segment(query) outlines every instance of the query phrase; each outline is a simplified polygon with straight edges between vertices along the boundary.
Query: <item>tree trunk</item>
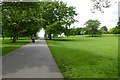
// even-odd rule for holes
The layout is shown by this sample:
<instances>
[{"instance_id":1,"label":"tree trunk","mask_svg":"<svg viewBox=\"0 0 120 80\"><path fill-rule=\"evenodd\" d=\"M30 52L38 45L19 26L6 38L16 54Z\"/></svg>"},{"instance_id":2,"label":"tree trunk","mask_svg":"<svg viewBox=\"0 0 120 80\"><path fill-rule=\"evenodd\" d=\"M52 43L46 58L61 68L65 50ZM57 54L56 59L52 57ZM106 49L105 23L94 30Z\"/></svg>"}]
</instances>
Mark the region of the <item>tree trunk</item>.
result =
<instances>
[{"instance_id":1,"label":"tree trunk","mask_svg":"<svg viewBox=\"0 0 120 80\"><path fill-rule=\"evenodd\" d=\"M13 35L13 41L11 42L15 43L16 41L16 30L15 28Z\"/></svg>"},{"instance_id":2,"label":"tree trunk","mask_svg":"<svg viewBox=\"0 0 120 80\"><path fill-rule=\"evenodd\" d=\"M75 34L73 34L74 36L75 38Z\"/></svg>"},{"instance_id":3,"label":"tree trunk","mask_svg":"<svg viewBox=\"0 0 120 80\"><path fill-rule=\"evenodd\" d=\"M13 36L13 41L11 42L15 43L16 41L16 35Z\"/></svg>"},{"instance_id":4,"label":"tree trunk","mask_svg":"<svg viewBox=\"0 0 120 80\"><path fill-rule=\"evenodd\" d=\"M47 34L45 32L44 36L45 40L47 38Z\"/></svg>"},{"instance_id":5,"label":"tree trunk","mask_svg":"<svg viewBox=\"0 0 120 80\"><path fill-rule=\"evenodd\" d=\"M10 36L10 40L12 40L12 36Z\"/></svg>"},{"instance_id":6,"label":"tree trunk","mask_svg":"<svg viewBox=\"0 0 120 80\"><path fill-rule=\"evenodd\" d=\"M93 38L93 33L92 36Z\"/></svg>"},{"instance_id":7,"label":"tree trunk","mask_svg":"<svg viewBox=\"0 0 120 80\"><path fill-rule=\"evenodd\" d=\"M51 40L52 39L51 34L50 32L49 34L49 39Z\"/></svg>"},{"instance_id":8,"label":"tree trunk","mask_svg":"<svg viewBox=\"0 0 120 80\"><path fill-rule=\"evenodd\" d=\"M4 35L2 35L3 41L4 39Z\"/></svg>"},{"instance_id":9,"label":"tree trunk","mask_svg":"<svg viewBox=\"0 0 120 80\"><path fill-rule=\"evenodd\" d=\"M19 38L17 34L16 38L18 41Z\"/></svg>"},{"instance_id":10,"label":"tree trunk","mask_svg":"<svg viewBox=\"0 0 120 80\"><path fill-rule=\"evenodd\" d=\"M2 37L4 40L4 32L2 30Z\"/></svg>"}]
</instances>

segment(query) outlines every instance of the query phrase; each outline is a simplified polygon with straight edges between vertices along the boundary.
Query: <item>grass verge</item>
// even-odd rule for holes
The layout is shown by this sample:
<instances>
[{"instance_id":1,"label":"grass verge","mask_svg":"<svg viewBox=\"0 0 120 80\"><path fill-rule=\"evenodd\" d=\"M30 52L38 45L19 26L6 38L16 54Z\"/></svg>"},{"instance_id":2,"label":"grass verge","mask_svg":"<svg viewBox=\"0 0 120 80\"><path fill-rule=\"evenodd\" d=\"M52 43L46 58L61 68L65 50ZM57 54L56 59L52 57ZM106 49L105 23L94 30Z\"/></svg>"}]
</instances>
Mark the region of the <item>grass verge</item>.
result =
<instances>
[{"instance_id":1,"label":"grass verge","mask_svg":"<svg viewBox=\"0 0 120 80\"><path fill-rule=\"evenodd\" d=\"M12 43L10 39L8 38L4 38L6 39L2 40L2 54L1 52L0 56L3 56L12 51L17 49L18 48L19 48L31 42L31 39L27 37L21 37L23 38L19 38L19 41L18 39L16 43Z\"/></svg>"},{"instance_id":2,"label":"grass verge","mask_svg":"<svg viewBox=\"0 0 120 80\"><path fill-rule=\"evenodd\" d=\"M69 37L54 38L53 40L47 40L47 43L52 53L53 57L54 57L56 62L62 73L65 78L117 78L118 76L118 37L114 35L104 35L100 37L87 37L83 35L79 36L71 37Z\"/></svg>"}]
</instances>

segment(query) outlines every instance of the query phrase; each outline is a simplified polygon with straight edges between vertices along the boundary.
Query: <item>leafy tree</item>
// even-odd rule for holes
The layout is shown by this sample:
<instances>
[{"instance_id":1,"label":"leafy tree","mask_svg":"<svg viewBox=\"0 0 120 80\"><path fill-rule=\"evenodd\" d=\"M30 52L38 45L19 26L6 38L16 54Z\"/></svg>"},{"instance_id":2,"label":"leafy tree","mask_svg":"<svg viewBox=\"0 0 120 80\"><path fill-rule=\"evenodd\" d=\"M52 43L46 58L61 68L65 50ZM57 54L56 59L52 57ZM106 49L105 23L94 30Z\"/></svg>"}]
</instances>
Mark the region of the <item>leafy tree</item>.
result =
<instances>
[{"instance_id":1,"label":"leafy tree","mask_svg":"<svg viewBox=\"0 0 120 80\"><path fill-rule=\"evenodd\" d=\"M72 6L68 7L67 6L66 4L62 2L57 2L57 1L55 2L42 2L38 3L32 2L7 2L3 3L2 15L3 25L3 33L7 36L13 37L13 42L16 42L17 37L20 36L28 36L34 34L34 35L43 27L45 30L45 34L48 35L49 39L53 38L50 36L53 34L62 34L70 25L76 21L74 18L75 15L77 15L74 9L76 9Z\"/></svg>"},{"instance_id":2,"label":"leafy tree","mask_svg":"<svg viewBox=\"0 0 120 80\"><path fill-rule=\"evenodd\" d=\"M119 16L119 21L117 22L117 26L116 27L118 30L118 34L120 34L120 18Z\"/></svg>"},{"instance_id":3,"label":"leafy tree","mask_svg":"<svg viewBox=\"0 0 120 80\"><path fill-rule=\"evenodd\" d=\"M91 20L89 20L83 25L87 26L85 27L86 31L85 34L93 35L92 36L92 37L97 34L100 34L100 31L98 29L101 23L99 22L101 21L95 20L89 19Z\"/></svg>"},{"instance_id":4,"label":"leafy tree","mask_svg":"<svg viewBox=\"0 0 120 80\"><path fill-rule=\"evenodd\" d=\"M71 6L70 7L66 7L68 6L64 3L62 2L53 2L55 3L50 3L46 6L44 11L45 13L44 14L46 15L43 15L43 19L45 20L44 27L46 36L47 34L48 36L48 38L51 39L52 38L51 35L54 34L62 34L62 33L67 31L68 27L70 27L70 25L74 23L76 20L74 18L75 14L76 16L77 14L74 9L75 9L75 8Z\"/></svg>"},{"instance_id":5,"label":"leafy tree","mask_svg":"<svg viewBox=\"0 0 120 80\"><path fill-rule=\"evenodd\" d=\"M59 5L58 4L57 2L53 3L52 2L48 3L46 7L43 8L45 8L43 17L44 21L44 26L43 27L45 30L45 34L48 35L49 40L50 39L53 37L50 35L60 33L60 31L59 31L61 27L60 25L62 24L59 22L59 16L61 15L58 15L54 12L57 12L57 7L55 7Z\"/></svg>"},{"instance_id":6,"label":"leafy tree","mask_svg":"<svg viewBox=\"0 0 120 80\"><path fill-rule=\"evenodd\" d=\"M100 28L100 31L104 34L108 32L108 30L106 26L104 26Z\"/></svg>"},{"instance_id":7,"label":"leafy tree","mask_svg":"<svg viewBox=\"0 0 120 80\"><path fill-rule=\"evenodd\" d=\"M83 28L78 28L72 27L74 28L67 29L66 33L65 34L67 37L71 35L75 35L73 36L78 35L83 35Z\"/></svg>"},{"instance_id":8,"label":"leafy tree","mask_svg":"<svg viewBox=\"0 0 120 80\"><path fill-rule=\"evenodd\" d=\"M116 28L111 28L109 31L109 33L114 34L118 34L119 32L118 28L114 27Z\"/></svg>"},{"instance_id":9,"label":"leafy tree","mask_svg":"<svg viewBox=\"0 0 120 80\"><path fill-rule=\"evenodd\" d=\"M71 30L72 29L66 29L64 33L67 37L73 34Z\"/></svg>"},{"instance_id":10,"label":"leafy tree","mask_svg":"<svg viewBox=\"0 0 120 80\"><path fill-rule=\"evenodd\" d=\"M75 35L82 35L82 32L83 28L75 28Z\"/></svg>"},{"instance_id":11,"label":"leafy tree","mask_svg":"<svg viewBox=\"0 0 120 80\"><path fill-rule=\"evenodd\" d=\"M75 36L75 32L76 28L74 27L72 28L70 28L69 31L69 35L71 35Z\"/></svg>"},{"instance_id":12,"label":"leafy tree","mask_svg":"<svg viewBox=\"0 0 120 80\"><path fill-rule=\"evenodd\" d=\"M13 42L16 42L17 37L23 33L28 32L29 32L29 36L31 34L35 34L38 30L39 32L40 25L39 27L40 19L40 11L41 11L39 7L40 5L40 3L28 2L5 2L3 5L2 14L3 30L3 32L6 34L10 34L8 35L13 37Z\"/></svg>"},{"instance_id":13,"label":"leafy tree","mask_svg":"<svg viewBox=\"0 0 120 80\"><path fill-rule=\"evenodd\" d=\"M120 18L119 16L119 21L117 22L117 26L113 28L112 27L109 31L109 33L114 34L120 34Z\"/></svg>"}]
</instances>

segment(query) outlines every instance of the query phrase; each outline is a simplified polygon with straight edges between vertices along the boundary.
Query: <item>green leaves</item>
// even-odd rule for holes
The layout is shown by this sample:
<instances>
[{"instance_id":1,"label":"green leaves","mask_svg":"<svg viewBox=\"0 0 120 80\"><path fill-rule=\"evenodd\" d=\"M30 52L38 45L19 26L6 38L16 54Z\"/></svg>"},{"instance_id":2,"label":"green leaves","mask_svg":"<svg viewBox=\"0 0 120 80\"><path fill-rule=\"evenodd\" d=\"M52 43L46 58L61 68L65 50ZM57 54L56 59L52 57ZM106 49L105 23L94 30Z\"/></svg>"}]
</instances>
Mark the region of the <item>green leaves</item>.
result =
<instances>
[{"instance_id":1,"label":"green leaves","mask_svg":"<svg viewBox=\"0 0 120 80\"><path fill-rule=\"evenodd\" d=\"M43 18L45 21L44 28L46 32L46 35L52 34L57 35L55 34L60 34L64 32L65 32L66 27L70 27L70 25L74 23L76 20L74 18L75 14L76 16L77 14L74 9L75 9L75 8L71 6L70 7L66 7L68 6L64 3L62 2L56 2L52 3L47 4L47 6L45 8Z\"/></svg>"},{"instance_id":2,"label":"green leaves","mask_svg":"<svg viewBox=\"0 0 120 80\"><path fill-rule=\"evenodd\" d=\"M40 17L41 12L39 11L42 11L40 5L40 3L30 2L31 3L27 2L19 2L13 3L15 2L11 3L13 2L5 2L3 5L2 14L3 20L2 18L3 22L3 30L5 34L11 34L6 36L12 36L16 38L17 35L22 36L23 33L23 35L27 35L36 34L38 32L41 27L40 25L42 24L40 24L41 20L41 15Z\"/></svg>"},{"instance_id":3,"label":"green leaves","mask_svg":"<svg viewBox=\"0 0 120 80\"><path fill-rule=\"evenodd\" d=\"M96 34L100 34L100 33L98 29L101 23L99 22L101 21L95 20L89 19L91 20L89 20L85 23L86 27L85 26L86 30L86 34L89 34L93 36Z\"/></svg>"},{"instance_id":4,"label":"green leaves","mask_svg":"<svg viewBox=\"0 0 120 80\"><path fill-rule=\"evenodd\" d=\"M49 34L60 34L64 32L64 30L65 26L69 26L75 22L74 16L77 15L74 9L76 9L75 8L71 6L69 7L64 3L63 2L59 2L55 1L56 2L15 2L5 2L3 5L3 11L2 15L3 17L3 30L5 34L6 34L10 33L12 37L13 36L20 35L20 36L24 35L28 35L35 34L43 27L44 28L46 33ZM14 30L16 30L15 34L14 31Z\"/></svg>"},{"instance_id":5,"label":"green leaves","mask_svg":"<svg viewBox=\"0 0 120 80\"><path fill-rule=\"evenodd\" d=\"M100 31L103 33L107 33L108 31L107 27L105 26L104 26L100 28Z\"/></svg>"}]
</instances>

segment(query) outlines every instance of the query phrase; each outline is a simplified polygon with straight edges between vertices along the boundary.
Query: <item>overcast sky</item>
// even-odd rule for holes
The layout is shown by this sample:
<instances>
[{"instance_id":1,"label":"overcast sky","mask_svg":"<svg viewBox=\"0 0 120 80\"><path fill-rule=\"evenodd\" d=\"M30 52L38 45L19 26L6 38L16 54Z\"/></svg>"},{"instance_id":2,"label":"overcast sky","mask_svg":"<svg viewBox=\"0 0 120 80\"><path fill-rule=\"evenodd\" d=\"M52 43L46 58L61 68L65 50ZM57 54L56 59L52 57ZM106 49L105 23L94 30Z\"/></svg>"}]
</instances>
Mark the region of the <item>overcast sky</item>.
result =
<instances>
[{"instance_id":1,"label":"overcast sky","mask_svg":"<svg viewBox=\"0 0 120 80\"><path fill-rule=\"evenodd\" d=\"M97 19L102 23L101 26L107 26L110 30L110 28L115 27L118 21L118 3L112 5L110 8L104 9L104 13L99 12L99 11L95 13L92 13L90 9L91 9L93 5L91 1L92 0L61 0L66 3L67 3L68 6L73 6L77 8L75 9L78 14L79 12L79 15L74 18L76 19L80 22L78 22L71 26L71 27L75 26L76 27L83 27L85 22L90 19ZM118 1L116 2L120 1L120 0L114 0L112 1Z\"/></svg>"}]
</instances>

